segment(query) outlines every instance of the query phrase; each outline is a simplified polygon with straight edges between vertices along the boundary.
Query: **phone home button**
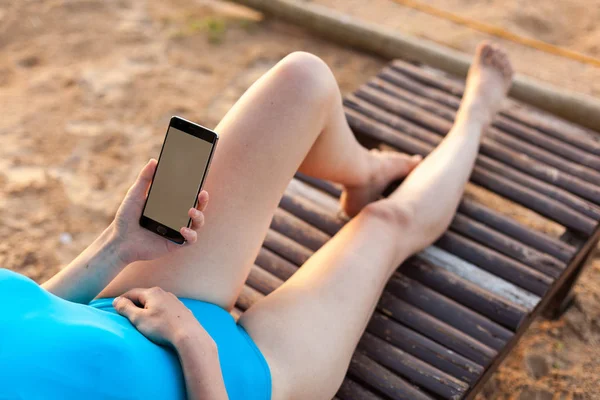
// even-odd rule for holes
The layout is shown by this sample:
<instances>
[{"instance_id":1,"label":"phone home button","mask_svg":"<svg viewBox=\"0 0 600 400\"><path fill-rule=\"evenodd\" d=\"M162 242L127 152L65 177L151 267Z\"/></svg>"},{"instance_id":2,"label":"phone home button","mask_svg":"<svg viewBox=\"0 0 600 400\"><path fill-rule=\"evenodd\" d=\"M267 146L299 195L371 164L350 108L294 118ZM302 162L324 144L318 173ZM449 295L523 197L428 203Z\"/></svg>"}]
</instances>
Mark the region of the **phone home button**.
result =
<instances>
[{"instance_id":1,"label":"phone home button","mask_svg":"<svg viewBox=\"0 0 600 400\"><path fill-rule=\"evenodd\" d=\"M165 235L167 232L166 228L162 226L158 226L157 228L157 232L162 235Z\"/></svg>"}]
</instances>

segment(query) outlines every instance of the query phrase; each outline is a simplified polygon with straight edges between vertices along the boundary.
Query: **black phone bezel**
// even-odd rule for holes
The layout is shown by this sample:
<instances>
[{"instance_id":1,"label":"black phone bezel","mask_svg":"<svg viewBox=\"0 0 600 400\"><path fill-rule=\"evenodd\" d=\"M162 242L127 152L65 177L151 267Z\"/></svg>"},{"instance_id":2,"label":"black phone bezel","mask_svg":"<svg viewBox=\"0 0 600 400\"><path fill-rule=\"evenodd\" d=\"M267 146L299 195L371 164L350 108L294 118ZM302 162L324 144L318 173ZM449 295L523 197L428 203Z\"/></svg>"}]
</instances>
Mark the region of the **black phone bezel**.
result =
<instances>
[{"instance_id":1,"label":"black phone bezel","mask_svg":"<svg viewBox=\"0 0 600 400\"><path fill-rule=\"evenodd\" d=\"M148 217L145 216L144 213L149 196L150 197L154 180L154 176L158 170L167 138L171 127L175 128L183 132L191 135L208 142L212 145L205 171L199 186L194 203L194 208L197 204L197 199L198 195L202 189L205 180L209 170L218 139L218 134L211 130L202 126L189 121L177 116L173 116L170 120L160 152L156 169L152 178L152 183L149 189L139 221L140 226L179 245L185 244L185 240L180 232ZM191 225L191 218L189 218L187 225L188 229Z\"/></svg>"}]
</instances>

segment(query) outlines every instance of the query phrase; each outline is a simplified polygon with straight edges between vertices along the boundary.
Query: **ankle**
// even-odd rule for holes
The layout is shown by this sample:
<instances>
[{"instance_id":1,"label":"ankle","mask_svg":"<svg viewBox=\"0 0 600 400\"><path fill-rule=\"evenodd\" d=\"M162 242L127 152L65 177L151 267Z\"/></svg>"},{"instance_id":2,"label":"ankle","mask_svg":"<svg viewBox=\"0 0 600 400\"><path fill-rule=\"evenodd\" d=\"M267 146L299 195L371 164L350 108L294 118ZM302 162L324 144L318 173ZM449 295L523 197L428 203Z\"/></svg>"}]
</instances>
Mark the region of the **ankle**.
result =
<instances>
[{"instance_id":1,"label":"ankle","mask_svg":"<svg viewBox=\"0 0 600 400\"><path fill-rule=\"evenodd\" d=\"M481 133L491 123L491 117L485 107L477 102L470 102L467 104L463 104L457 112L452 131L478 132ZM455 129L460 126L463 129Z\"/></svg>"},{"instance_id":2,"label":"ankle","mask_svg":"<svg viewBox=\"0 0 600 400\"><path fill-rule=\"evenodd\" d=\"M378 155L379 150L375 149L368 150L370 149L362 148L359 156L355 158L355 164L357 167L357 171L353 176L353 181L344 185L346 188L352 188L363 187L372 184L377 177L380 169L380 159Z\"/></svg>"},{"instance_id":3,"label":"ankle","mask_svg":"<svg viewBox=\"0 0 600 400\"><path fill-rule=\"evenodd\" d=\"M378 185L383 177L382 170L382 166L383 158L379 149L374 148L368 151L368 164L365 185Z\"/></svg>"}]
</instances>

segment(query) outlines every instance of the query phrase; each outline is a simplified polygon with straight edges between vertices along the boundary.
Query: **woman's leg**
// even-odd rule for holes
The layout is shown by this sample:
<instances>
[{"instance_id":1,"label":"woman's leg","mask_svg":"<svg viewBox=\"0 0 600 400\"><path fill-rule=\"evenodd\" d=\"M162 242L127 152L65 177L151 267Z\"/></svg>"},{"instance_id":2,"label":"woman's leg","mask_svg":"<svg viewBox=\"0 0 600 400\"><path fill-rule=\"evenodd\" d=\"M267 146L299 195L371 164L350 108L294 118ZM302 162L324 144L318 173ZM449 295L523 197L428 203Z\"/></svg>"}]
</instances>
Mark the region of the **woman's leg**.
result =
<instances>
[{"instance_id":1,"label":"woman's leg","mask_svg":"<svg viewBox=\"0 0 600 400\"><path fill-rule=\"evenodd\" d=\"M240 99L217 127L220 139L205 187L211 199L205 214L206 222L194 246L151 262L138 262L129 266L101 293L100 297L114 297L132 288L158 286L179 296L208 301L227 308L233 306L266 233L274 211L286 186L298 168L307 174L339 182L352 187L365 187L365 193L381 187L392 180L404 176L416 163L406 156L376 154L368 151L357 142L347 124L343 112L340 93L331 71L319 58L306 53L294 53L284 59L254 84ZM362 206L363 196L356 195L353 203L355 208Z\"/></svg>"},{"instance_id":2,"label":"woman's leg","mask_svg":"<svg viewBox=\"0 0 600 400\"><path fill-rule=\"evenodd\" d=\"M496 47L484 45L479 48L468 78L466 93L454 126L445 139L405 180L403 184L388 198L369 204L332 239L317 252L282 286L243 314L240 321L263 352L271 368L273 379L273 399L331 399L340 385L348 367L351 356L387 281L400 263L410 255L433 242L449 225L471 172L478 149L482 129L496 112L510 84L512 72L506 55Z\"/></svg>"}]
</instances>

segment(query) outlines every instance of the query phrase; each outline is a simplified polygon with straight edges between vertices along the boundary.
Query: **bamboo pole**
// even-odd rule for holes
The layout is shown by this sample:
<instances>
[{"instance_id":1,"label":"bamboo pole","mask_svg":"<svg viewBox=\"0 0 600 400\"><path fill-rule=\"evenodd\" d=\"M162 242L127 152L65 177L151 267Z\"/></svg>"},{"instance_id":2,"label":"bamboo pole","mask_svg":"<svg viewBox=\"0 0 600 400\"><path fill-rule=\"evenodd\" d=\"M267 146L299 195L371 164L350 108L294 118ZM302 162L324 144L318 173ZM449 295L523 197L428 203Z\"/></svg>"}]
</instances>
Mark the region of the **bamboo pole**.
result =
<instances>
[{"instance_id":1,"label":"bamboo pole","mask_svg":"<svg viewBox=\"0 0 600 400\"><path fill-rule=\"evenodd\" d=\"M352 47L386 58L401 58L420 62L464 78L470 65L470 57L461 52L447 48L426 40L414 38L376 24L363 21L319 5L291 0L231 0L235 2L301 26L317 34ZM600 132L600 102L593 97L559 88L523 75L516 74L510 94L514 98L520 100L573 122Z\"/></svg>"}]
</instances>

